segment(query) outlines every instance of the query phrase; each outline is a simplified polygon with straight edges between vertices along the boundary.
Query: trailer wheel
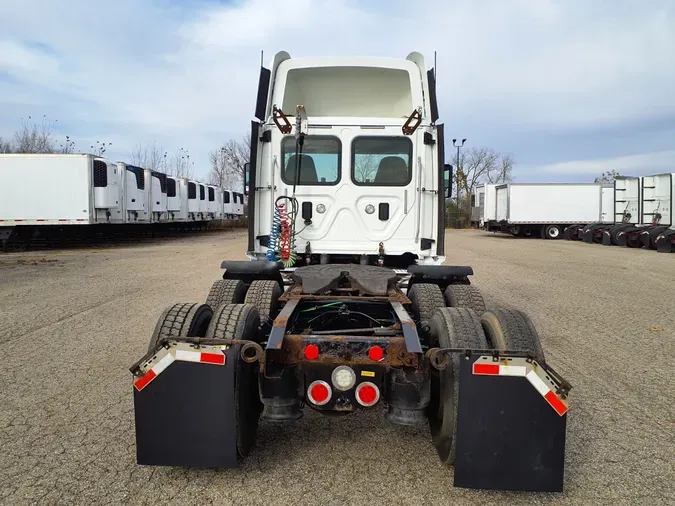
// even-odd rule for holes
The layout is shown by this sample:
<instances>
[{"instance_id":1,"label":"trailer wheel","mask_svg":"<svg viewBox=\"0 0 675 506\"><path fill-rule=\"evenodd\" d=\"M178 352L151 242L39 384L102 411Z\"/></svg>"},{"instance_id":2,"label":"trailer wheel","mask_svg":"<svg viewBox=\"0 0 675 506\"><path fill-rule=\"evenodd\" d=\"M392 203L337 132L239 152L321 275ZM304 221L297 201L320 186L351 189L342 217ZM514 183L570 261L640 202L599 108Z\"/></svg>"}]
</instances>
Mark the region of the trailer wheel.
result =
<instances>
[{"instance_id":1,"label":"trailer wheel","mask_svg":"<svg viewBox=\"0 0 675 506\"><path fill-rule=\"evenodd\" d=\"M545 238L548 239L559 239L561 236L561 231L560 226L556 225L548 225L545 229Z\"/></svg>"},{"instance_id":2,"label":"trailer wheel","mask_svg":"<svg viewBox=\"0 0 675 506\"><path fill-rule=\"evenodd\" d=\"M280 303L279 299L283 294L283 290L277 281L269 280L254 280L248 289L244 303L253 305L258 309L261 320L271 322L278 315Z\"/></svg>"},{"instance_id":3,"label":"trailer wheel","mask_svg":"<svg viewBox=\"0 0 675 506\"><path fill-rule=\"evenodd\" d=\"M447 465L452 465L455 459L456 439L456 428L458 393L459 386L458 381L460 362L461 358L458 353L453 353L447 367L441 371L431 367L431 392L430 401L427 412L432 440L441 461ZM451 308L447 307L435 312L431 320L431 345L446 348L485 349L488 345L485 335L481 326L479 317L473 310L465 308Z\"/></svg>"},{"instance_id":4,"label":"trailer wheel","mask_svg":"<svg viewBox=\"0 0 675 506\"><path fill-rule=\"evenodd\" d=\"M450 284L443 293L447 307L461 307L474 310L479 316L486 311L486 306L480 290L476 287L470 285Z\"/></svg>"},{"instance_id":5,"label":"trailer wheel","mask_svg":"<svg viewBox=\"0 0 675 506\"><path fill-rule=\"evenodd\" d=\"M239 355L242 344L235 344L236 352L235 387L234 385L237 452L241 458L246 457L250 452L255 442L259 420L262 408L258 390L258 364L244 362ZM221 339L229 343L235 340L248 340L260 343L259 327L260 323L260 315L258 309L252 304L222 304L215 312L206 332L206 338Z\"/></svg>"},{"instance_id":6,"label":"trailer wheel","mask_svg":"<svg viewBox=\"0 0 675 506\"><path fill-rule=\"evenodd\" d=\"M528 351L541 364L545 364L545 359L539 336L533 324L528 316L519 310L497 309L485 312L481 317L480 321L490 346L495 350L518 351Z\"/></svg>"},{"instance_id":7,"label":"trailer wheel","mask_svg":"<svg viewBox=\"0 0 675 506\"><path fill-rule=\"evenodd\" d=\"M204 337L213 315L213 311L211 307L205 304L191 303L176 303L166 308L158 320L148 347L149 352L156 349L160 339L175 337Z\"/></svg>"},{"instance_id":8,"label":"trailer wheel","mask_svg":"<svg viewBox=\"0 0 675 506\"><path fill-rule=\"evenodd\" d=\"M208 295L205 303L215 309L222 304L239 303L243 303L246 295L246 286L241 280L229 279L221 279L214 282Z\"/></svg>"}]
</instances>

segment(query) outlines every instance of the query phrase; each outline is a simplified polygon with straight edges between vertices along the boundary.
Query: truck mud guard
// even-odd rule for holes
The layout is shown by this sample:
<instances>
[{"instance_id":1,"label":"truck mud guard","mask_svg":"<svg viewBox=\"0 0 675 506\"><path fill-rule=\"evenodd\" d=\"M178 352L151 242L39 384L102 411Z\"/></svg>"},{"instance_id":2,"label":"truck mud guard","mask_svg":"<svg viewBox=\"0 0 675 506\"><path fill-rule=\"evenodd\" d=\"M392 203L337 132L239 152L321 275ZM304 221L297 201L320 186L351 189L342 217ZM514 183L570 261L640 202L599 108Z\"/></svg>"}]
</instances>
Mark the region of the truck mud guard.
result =
<instances>
[{"instance_id":1,"label":"truck mud guard","mask_svg":"<svg viewBox=\"0 0 675 506\"><path fill-rule=\"evenodd\" d=\"M560 492L563 488L565 441L568 403L566 395L571 387L550 368L541 366L529 358L512 356L495 358L492 354L472 351L464 354L460 363L456 436L456 455L454 465L454 486L464 488L498 490L547 492Z\"/></svg>"},{"instance_id":2,"label":"truck mud guard","mask_svg":"<svg viewBox=\"0 0 675 506\"><path fill-rule=\"evenodd\" d=\"M656 239L656 243L657 251L661 253L670 253L675 251L675 229L670 229L663 231Z\"/></svg>"},{"instance_id":3,"label":"truck mud guard","mask_svg":"<svg viewBox=\"0 0 675 506\"><path fill-rule=\"evenodd\" d=\"M221 269L224 269L223 279L239 279L248 284L255 280L270 280L279 282L283 290L284 284L280 269L282 264L275 262L270 262L266 260L262 260L250 261L245 260L241 261L223 261L221 264Z\"/></svg>"},{"instance_id":4,"label":"truck mud guard","mask_svg":"<svg viewBox=\"0 0 675 506\"><path fill-rule=\"evenodd\" d=\"M137 459L139 465L171 466L213 468L230 468L237 466L237 431L235 415L235 369L238 358L238 346L195 346L187 343L173 342L150 353L131 368L134 378L133 384Z\"/></svg>"},{"instance_id":5,"label":"truck mud guard","mask_svg":"<svg viewBox=\"0 0 675 506\"><path fill-rule=\"evenodd\" d=\"M474 274L472 267L468 266L429 265L410 265L407 270L411 275L408 284L408 290L414 283L431 283L438 284L443 291L449 284L457 283L470 284L468 277Z\"/></svg>"}]
</instances>

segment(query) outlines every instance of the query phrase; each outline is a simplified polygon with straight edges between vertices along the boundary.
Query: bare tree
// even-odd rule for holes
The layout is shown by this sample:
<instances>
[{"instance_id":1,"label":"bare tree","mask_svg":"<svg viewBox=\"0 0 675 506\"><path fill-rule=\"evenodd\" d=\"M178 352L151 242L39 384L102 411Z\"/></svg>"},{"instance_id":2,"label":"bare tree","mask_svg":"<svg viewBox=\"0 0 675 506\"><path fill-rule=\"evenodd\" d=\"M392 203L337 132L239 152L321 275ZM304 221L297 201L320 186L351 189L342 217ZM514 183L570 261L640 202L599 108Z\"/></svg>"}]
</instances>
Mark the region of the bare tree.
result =
<instances>
[{"instance_id":1,"label":"bare tree","mask_svg":"<svg viewBox=\"0 0 675 506\"><path fill-rule=\"evenodd\" d=\"M611 170L603 173L600 177L596 177L594 181L596 183L613 183L617 178L621 177L620 173L615 170Z\"/></svg>"},{"instance_id":2,"label":"bare tree","mask_svg":"<svg viewBox=\"0 0 675 506\"><path fill-rule=\"evenodd\" d=\"M65 140L65 142L59 144L61 154L67 154L74 153L75 151L75 142L69 137L71 136L66 135Z\"/></svg>"},{"instance_id":3,"label":"bare tree","mask_svg":"<svg viewBox=\"0 0 675 506\"><path fill-rule=\"evenodd\" d=\"M14 151L12 144L10 141L5 141L1 136L0 139L0 153L5 153L3 154L9 153L13 153Z\"/></svg>"},{"instance_id":4,"label":"bare tree","mask_svg":"<svg viewBox=\"0 0 675 506\"><path fill-rule=\"evenodd\" d=\"M33 122L32 117L29 115L27 120L22 119L22 125L20 130L15 133L15 152L20 153L53 153L55 150L52 136L56 119L53 123L48 121L46 115L44 115L40 123Z\"/></svg>"},{"instance_id":5,"label":"bare tree","mask_svg":"<svg viewBox=\"0 0 675 506\"><path fill-rule=\"evenodd\" d=\"M354 168L357 181L361 182L372 181L378 169L378 165L376 157L372 154L364 154L362 155L357 155L355 159Z\"/></svg>"},{"instance_id":6,"label":"bare tree","mask_svg":"<svg viewBox=\"0 0 675 506\"><path fill-rule=\"evenodd\" d=\"M210 152L209 156L212 166L210 176L212 184L216 181L221 181L231 187L238 189L242 188L245 180L245 164L250 161L250 145L251 139L250 134L246 134L242 140L238 141L231 139L219 148Z\"/></svg>"},{"instance_id":7,"label":"bare tree","mask_svg":"<svg viewBox=\"0 0 675 506\"><path fill-rule=\"evenodd\" d=\"M182 178L194 179L194 162L190 160L190 155L188 151L183 148L179 148L168 160L168 162L164 164L165 172L169 175ZM165 152L164 157L168 156Z\"/></svg>"},{"instance_id":8,"label":"bare tree","mask_svg":"<svg viewBox=\"0 0 675 506\"><path fill-rule=\"evenodd\" d=\"M166 171L166 158L168 153L163 151L161 147L157 147L155 142L153 141L152 145L143 145L143 143L138 143L134 148L130 155L130 164L155 171Z\"/></svg>"},{"instance_id":9,"label":"bare tree","mask_svg":"<svg viewBox=\"0 0 675 506\"><path fill-rule=\"evenodd\" d=\"M513 156L510 154L501 154L495 170L489 171L487 175L487 183L503 183L512 181L513 178L512 173L515 162Z\"/></svg>"},{"instance_id":10,"label":"bare tree","mask_svg":"<svg viewBox=\"0 0 675 506\"><path fill-rule=\"evenodd\" d=\"M109 143L101 142L97 140L95 145L90 145L91 153L92 153L100 157L102 157L107 150L107 148L111 146L113 144Z\"/></svg>"}]
</instances>

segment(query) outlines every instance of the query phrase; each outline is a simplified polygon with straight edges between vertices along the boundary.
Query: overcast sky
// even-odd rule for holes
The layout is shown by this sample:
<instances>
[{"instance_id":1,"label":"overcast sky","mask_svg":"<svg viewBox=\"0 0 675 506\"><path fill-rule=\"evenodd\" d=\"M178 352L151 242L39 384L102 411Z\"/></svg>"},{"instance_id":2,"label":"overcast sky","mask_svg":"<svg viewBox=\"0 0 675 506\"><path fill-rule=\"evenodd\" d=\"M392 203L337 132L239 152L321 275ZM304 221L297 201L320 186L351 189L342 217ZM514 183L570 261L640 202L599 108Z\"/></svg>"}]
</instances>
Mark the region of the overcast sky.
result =
<instances>
[{"instance_id":1,"label":"overcast sky","mask_svg":"<svg viewBox=\"0 0 675 506\"><path fill-rule=\"evenodd\" d=\"M248 131L254 110L261 49L267 65L275 52L286 49L292 56L355 55L404 57L413 50L423 53L430 68L436 51L440 116L449 139L467 137L466 146L485 146L513 154L517 162L515 176L517 181L590 181L605 170L616 169L625 174L675 172L675 1L669 0L630 1L626 0L490 0L458 1L244 0L236 1L140 0L0 0L0 136L10 137L27 115L58 119L58 140L69 134L81 150L98 140L113 143L110 159L125 161L136 142L158 142L165 150L188 149L198 176L208 173L208 151L231 137L240 138ZM450 141L447 157L454 156Z\"/></svg>"}]
</instances>

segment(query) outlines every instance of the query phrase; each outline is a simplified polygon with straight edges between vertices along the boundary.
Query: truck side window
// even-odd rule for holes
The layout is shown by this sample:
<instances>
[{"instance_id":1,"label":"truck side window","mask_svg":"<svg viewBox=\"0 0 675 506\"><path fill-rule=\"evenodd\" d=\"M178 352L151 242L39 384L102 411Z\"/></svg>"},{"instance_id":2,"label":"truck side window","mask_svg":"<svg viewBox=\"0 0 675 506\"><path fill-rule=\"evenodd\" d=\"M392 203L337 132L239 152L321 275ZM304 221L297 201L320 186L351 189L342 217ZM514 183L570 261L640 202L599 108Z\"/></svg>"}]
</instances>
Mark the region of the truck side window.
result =
<instances>
[{"instance_id":1,"label":"truck side window","mask_svg":"<svg viewBox=\"0 0 675 506\"><path fill-rule=\"evenodd\" d=\"M341 142L337 137L331 136L309 135L305 137L301 157L299 185L336 185L340 180L341 152ZM283 182L288 185L293 185L295 181L297 156L296 158L296 143L294 135L283 138L281 145L281 157L283 165L281 176Z\"/></svg>"},{"instance_id":2,"label":"truck side window","mask_svg":"<svg viewBox=\"0 0 675 506\"><path fill-rule=\"evenodd\" d=\"M364 136L355 138L352 144L352 181L358 185L383 186L404 186L410 183L412 176L412 141L405 137Z\"/></svg>"}]
</instances>

